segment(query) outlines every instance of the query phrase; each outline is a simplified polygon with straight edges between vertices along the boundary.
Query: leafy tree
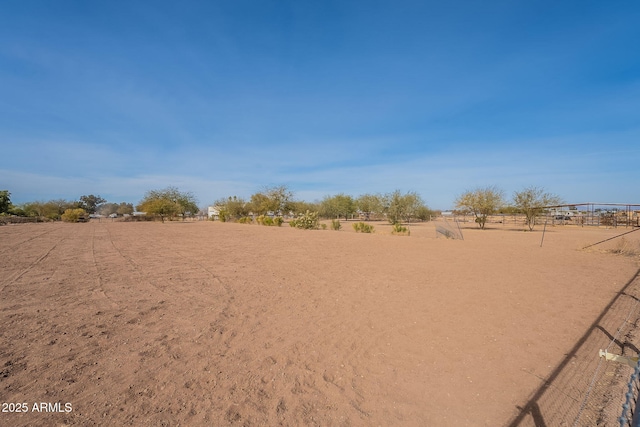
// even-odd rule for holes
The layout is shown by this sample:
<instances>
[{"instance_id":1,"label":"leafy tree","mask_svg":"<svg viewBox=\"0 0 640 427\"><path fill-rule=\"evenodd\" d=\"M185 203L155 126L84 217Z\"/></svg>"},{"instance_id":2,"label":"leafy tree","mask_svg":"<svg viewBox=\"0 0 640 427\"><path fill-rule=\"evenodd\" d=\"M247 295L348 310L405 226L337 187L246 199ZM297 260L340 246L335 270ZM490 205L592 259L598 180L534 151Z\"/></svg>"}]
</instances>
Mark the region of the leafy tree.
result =
<instances>
[{"instance_id":1,"label":"leafy tree","mask_svg":"<svg viewBox=\"0 0 640 427\"><path fill-rule=\"evenodd\" d=\"M28 216L24 209L23 210L23 205L17 205L19 206L13 205L11 206L9 213L12 215L14 215L22 217Z\"/></svg>"},{"instance_id":2,"label":"leafy tree","mask_svg":"<svg viewBox=\"0 0 640 427\"><path fill-rule=\"evenodd\" d=\"M213 203L220 209L220 213L219 213L221 220L225 221L237 219L248 216L250 210L249 205L245 200L236 196L224 198L218 200Z\"/></svg>"},{"instance_id":3,"label":"leafy tree","mask_svg":"<svg viewBox=\"0 0 640 427\"><path fill-rule=\"evenodd\" d=\"M29 203L25 203L20 206L25 215L30 217L43 216L42 213L42 203L40 202L27 202Z\"/></svg>"},{"instance_id":4,"label":"leafy tree","mask_svg":"<svg viewBox=\"0 0 640 427\"><path fill-rule=\"evenodd\" d=\"M171 217L177 215L179 212L179 207L177 203L168 199L151 195L150 197L146 196L144 200L137 206L138 211L142 211L149 214L159 215L163 223L165 218L166 217Z\"/></svg>"},{"instance_id":5,"label":"leafy tree","mask_svg":"<svg viewBox=\"0 0 640 427\"><path fill-rule=\"evenodd\" d=\"M7 213L9 212L12 206L10 199L10 192L7 190L1 190L0 193L0 214Z\"/></svg>"},{"instance_id":6,"label":"leafy tree","mask_svg":"<svg viewBox=\"0 0 640 427\"><path fill-rule=\"evenodd\" d=\"M82 209L84 213L87 213L86 209L81 208L86 201L70 201L63 199L53 199L55 200L43 201L37 201L25 203L18 206L10 205L9 213L20 216L38 217L42 217L54 220L60 220L67 210ZM4 195L4 191L0 191L0 200ZM97 200L102 198L94 196ZM11 195L7 191L7 197Z\"/></svg>"},{"instance_id":7,"label":"leafy tree","mask_svg":"<svg viewBox=\"0 0 640 427\"><path fill-rule=\"evenodd\" d=\"M259 215L263 215L267 213L270 209L270 201L268 197L264 194L261 191L252 195L251 196L249 204L250 211L251 211L255 214Z\"/></svg>"},{"instance_id":8,"label":"leafy tree","mask_svg":"<svg viewBox=\"0 0 640 427\"><path fill-rule=\"evenodd\" d=\"M515 192L513 198L513 204L519 211L525 215L527 224L530 231L534 229L536 217L543 212L544 208L548 206L558 205L562 203L562 199L558 196L545 192L543 188L534 187L528 187L519 192Z\"/></svg>"},{"instance_id":9,"label":"leafy tree","mask_svg":"<svg viewBox=\"0 0 640 427\"><path fill-rule=\"evenodd\" d=\"M496 212L504 203L503 191L494 186L480 187L470 191L465 192L456 199L455 204L458 209L472 213L475 217L478 224L481 229L485 228L486 221L488 216Z\"/></svg>"},{"instance_id":10,"label":"leafy tree","mask_svg":"<svg viewBox=\"0 0 640 427\"><path fill-rule=\"evenodd\" d=\"M319 204L302 201L294 201L290 203L290 211L296 215L303 214L307 211L316 212L320 210Z\"/></svg>"},{"instance_id":11,"label":"leafy tree","mask_svg":"<svg viewBox=\"0 0 640 427\"><path fill-rule=\"evenodd\" d=\"M169 189L169 195L175 200L178 205L178 213L182 215L183 217L190 216L197 214L199 210L196 197L190 192L182 192L178 191L178 189L170 187Z\"/></svg>"},{"instance_id":12,"label":"leafy tree","mask_svg":"<svg viewBox=\"0 0 640 427\"><path fill-rule=\"evenodd\" d=\"M80 197L79 204L78 208L84 209L87 213L91 214L95 214L99 208L102 203L103 205L106 201L103 197L92 195L84 195Z\"/></svg>"},{"instance_id":13,"label":"leafy tree","mask_svg":"<svg viewBox=\"0 0 640 427\"><path fill-rule=\"evenodd\" d=\"M74 222L72 223L78 222L80 218L85 216L86 215L86 211L84 209L80 208L76 208L74 209L66 209L64 213L61 215L61 219L66 222Z\"/></svg>"},{"instance_id":14,"label":"leafy tree","mask_svg":"<svg viewBox=\"0 0 640 427\"><path fill-rule=\"evenodd\" d=\"M409 221L417 216L421 208L425 207L424 203L419 195L414 192L408 192L404 195L398 190L395 191L386 195L384 200L385 210L387 214L387 219L393 224L397 224L404 220L405 221Z\"/></svg>"},{"instance_id":15,"label":"leafy tree","mask_svg":"<svg viewBox=\"0 0 640 427\"><path fill-rule=\"evenodd\" d=\"M431 220L432 216L436 215L436 213L425 205L421 206L420 206L416 209L415 216L416 218L422 221L427 221Z\"/></svg>"},{"instance_id":16,"label":"leafy tree","mask_svg":"<svg viewBox=\"0 0 640 427\"><path fill-rule=\"evenodd\" d=\"M121 202L117 207L116 213L119 215L132 215L134 211L134 207L132 203Z\"/></svg>"},{"instance_id":17,"label":"leafy tree","mask_svg":"<svg viewBox=\"0 0 640 427\"><path fill-rule=\"evenodd\" d=\"M51 200L45 203L45 208L47 213L44 215L51 219L60 219L62 214L68 209L74 209L78 208L79 202L75 201L70 201L63 199L54 199L56 200Z\"/></svg>"},{"instance_id":18,"label":"leafy tree","mask_svg":"<svg viewBox=\"0 0 640 427\"><path fill-rule=\"evenodd\" d=\"M355 202L356 208L365 215L366 220L369 220L372 214L377 213L382 213L383 209L383 196L372 194L363 194L358 197Z\"/></svg>"},{"instance_id":19,"label":"leafy tree","mask_svg":"<svg viewBox=\"0 0 640 427\"><path fill-rule=\"evenodd\" d=\"M144 198L137 207L138 211L142 211L150 214L159 215L162 221L167 217L172 217L178 215L184 216L190 214L197 213L198 209L195 197L189 192L180 192L176 187L167 187L166 189L160 190L151 190L146 193Z\"/></svg>"},{"instance_id":20,"label":"leafy tree","mask_svg":"<svg viewBox=\"0 0 640 427\"><path fill-rule=\"evenodd\" d=\"M323 217L330 218L340 218L340 216L344 216L344 218L348 220L348 216L356 211L355 202L351 196L342 193L334 196L327 196L320 202L320 213Z\"/></svg>"},{"instance_id":21,"label":"leafy tree","mask_svg":"<svg viewBox=\"0 0 640 427\"><path fill-rule=\"evenodd\" d=\"M282 185L280 186L268 187L261 191L252 195L250 201L250 210L255 214L263 215L272 212L277 215L280 214L284 214L294 209L293 194L286 186Z\"/></svg>"},{"instance_id":22,"label":"leafy tree","mask_svg":"<svg viewBox=\"0 0 640 427\"><path fill-rule=\"evenodd\" d=\"M23 215L35 217L43 217L54 220L59 220L64 212L68 209L77 209L79 202L73 201L69 201L62 199L58 199L56 200L31 202L23 204L19 207L19 210Z\"/></svg>"}]
</instances>

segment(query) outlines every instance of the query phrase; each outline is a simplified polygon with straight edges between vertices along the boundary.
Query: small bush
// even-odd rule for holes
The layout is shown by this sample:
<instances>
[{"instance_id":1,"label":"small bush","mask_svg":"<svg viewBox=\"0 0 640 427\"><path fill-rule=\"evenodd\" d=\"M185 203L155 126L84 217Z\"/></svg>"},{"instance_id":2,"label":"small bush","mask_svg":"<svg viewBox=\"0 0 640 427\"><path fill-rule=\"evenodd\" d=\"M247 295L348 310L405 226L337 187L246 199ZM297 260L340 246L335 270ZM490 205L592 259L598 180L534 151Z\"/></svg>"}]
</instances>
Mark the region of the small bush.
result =
<instances>
[{"instance_id":1,"label":"small bush","mask_svg":"<svg viewBox=\"0 0 640 427\"><path fill-rule=\"evenodd\" d=\"M219 212L219 220L222 222L227 222L230 218L230 217L229 213L225 210L221 209Z\"/></svg>"},{"instance_id":2,"label":"small bush","mask_svg":"<svg viewBox=\"0 0 640 427\"><path fill-rule=\"evenodd\" d=\"M269 216L265 215L261 215L256 218L256 222L261 225L268 226L280 226L282 225L284 221L281 217L277 217L273 218Z\"/></svg>"},{"instance_id":3,"label":"small bush","mask_svg":"<svg viewBox=\"0 0 640 427\"><path fill-rule=\"evenodd\" d=\"M374 227L370 225L363 222L353 223L353 227L356 232L369 233L373 233L374 231Z\"/></svg>"},{"instance_id":4,"label":"small bush","mask_svg":"<svg viewBox=\"0 0 640 427\"><path fill-rule=\"evenodd\" d=\"M246 216L248 217L241 217L238 221L239 223L246 224L251 224L253 220L251 219L253 218Z\"/></svg>"},{"instance_id":5,"label":"small bush","mask_svg":"<svg viewBox=\"0 0 640 427\"><path fill-rule=\"evenodd\" d=\"M410 235L410 232L407 227L402 226L400 223L397 223L393 225L393 227L392 234L399 235Z\"/></svg>"},{"instance_id":6,"label":"small bush","mask_svg":"<svg viewBox=\"0 0 640 427\"><path fill-rule=\"evenodd\" d=\"M631 242L630 242L623 237L621 239L614 248L609 250L610 253L634 257L640 255L640 249L637 244L635 245Z\"/></svg>"},{"instance_id":7,"label":"small bush","mask_svg":"<svg viewBox=\"0 0 640 427\"><path fill-rule=\"evenodd\" d=\"M326 230L327 229L327 225L323 223L321 225L322 230Z\"/></svg>"},{"instance_id":8,"label":"small bush","mask_svg":"<svg viewBox=\"0 0 640 427\"><path fill-rule=\"evenodd\" d=\"M331 223L331 229L337 231L341 229L342 227L340 221L336 219L333 219Z\"/></svg>"},{"instance_id":9,"label":"small bush","mask_svg":"<svg viewBox=\"0 0 640 427\"><path fill-rule=\"evenodd\" d=\"M319 225L318 212L311 212L308 210L303 214L301 214L295 219L290 222L290 226L302 229L318 229Z\"/></svg>"},{"instance_id":10,"label":"small bush","mask_svg":"<svg viewBox=\"0 0 640 427\"><path fill-rule=\"evenodd\" d=\"M68 209L62 214L61 219L66 222L74 222L72 223L78 222L81 218L85 218L86 216L86 211L83 209Z\"/></svg>"}]
</instances>

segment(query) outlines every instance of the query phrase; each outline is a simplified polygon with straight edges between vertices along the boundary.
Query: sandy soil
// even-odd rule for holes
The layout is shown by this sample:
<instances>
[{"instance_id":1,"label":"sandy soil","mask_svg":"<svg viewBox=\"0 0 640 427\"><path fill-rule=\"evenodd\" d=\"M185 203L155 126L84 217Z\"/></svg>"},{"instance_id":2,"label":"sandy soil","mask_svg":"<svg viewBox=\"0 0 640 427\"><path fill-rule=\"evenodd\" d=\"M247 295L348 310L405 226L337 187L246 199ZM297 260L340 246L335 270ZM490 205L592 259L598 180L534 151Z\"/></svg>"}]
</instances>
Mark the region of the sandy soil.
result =
<instances>
[{"instance_id":1,"label":"sandy soil","mask_svg":"<svg viewBox=\"0 0 640 427\"><path fill-rule=\"evenodd\" d=\"M209 222L173 223L92 222L87 224L26 224L0 227L0 400L7 412L0 412L0 425L311 425L496 426L508 424L608 302L638 270L638 258L602 252L616 242L581 251L582 247L625 231L566 227L548 229L541 248L541 230L527 233L494 226L491 230L463 229L465 241L436 238L433 223L414 226L410 237L392 236L388 225L376 224L376 234L357 234L347 225L343 231L314 231ZM634 232L627 240L637 244Z\"/></svg>"}]
</instances>

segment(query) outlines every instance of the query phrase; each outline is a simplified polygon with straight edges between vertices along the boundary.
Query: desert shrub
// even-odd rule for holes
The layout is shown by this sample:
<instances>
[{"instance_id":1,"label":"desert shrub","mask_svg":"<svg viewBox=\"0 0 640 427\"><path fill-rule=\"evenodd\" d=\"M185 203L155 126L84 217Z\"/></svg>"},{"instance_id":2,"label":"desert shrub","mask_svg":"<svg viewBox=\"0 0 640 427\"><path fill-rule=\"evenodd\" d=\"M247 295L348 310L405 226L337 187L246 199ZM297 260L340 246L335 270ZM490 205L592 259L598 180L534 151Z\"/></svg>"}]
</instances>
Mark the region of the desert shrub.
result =
<instances>
[{"instance_id":1,"label":"desert shrub","mask_svg":"<svg viewBox=\"0 0 640 427\"><path fill-rule=\"evenodd\" d=\"M640 249L636 243L635 245L631 242L622 237L621 239L614 248L609 250L610 253L633 257L640 255Z\"/></svg>"},{"instance_id":2,"label":"desert shrub","mask_svg":"<svg viewBox=\"0 0 640 427\"><path fill-rule=\"evenodd\" d=\"M230 219L230 215L229 214L226 210L222 209L219 212L219 220L222 222L226 222Z\"/></svg>"},{"instance_id":3,"label":"desert shrub","mask_svg":"<svg viewBox=\"0 0 640 427\"><path fill-rule=\"evenodd\" d=\"M353 227L356 232L369 233L373 233L374 231L374 227L370 225L363 222L353 223Z\"/></svg>"},{"instance_id":4,"label":"desert shrub","mask_svg":"<svg viewBox=\"0 0 640 427\"><path fill-rule=\"evenodd\" d=\"M249 224L253 221L251 217L245 216L247 217L242 217L238 219L238 222L244 224Z\"/></svg>"},{"instance_id":5,"label":"desert shrub","mask_svg":"<svg viewBox=\"0 0 640 427\"><path fill-rule=\"evenodd\" d=\"M261 215L256 218L256 222L261 225L268 226L281 226L284 221L281 217L277 217L273 218L269 216L265 215Z\"/></svg>"},{"instance_id":6,"label":"desert shrub","mask_svg":"<svg viewBox=\"0 0 640 427\"><path fill-rule=\"evenodd\" d=\"M323 223L321 225L322 230L326 230L327 228L327 224Z\"/></svg>"},{"instance_id":7,"label":"desert shrub","mask_svg":"<svg viewBox=\"0 0 640 427\"><path fill-rule=\"evenodd\" d=\"M399 235L410 235L410 232L407 227L402 226L400 223L397 223L393 225L393 227L392 234Z\"/></svg>"},{"instance_id":8,"label":"desert shrub","mask_svg":"<svg viewBox=\"0 0 640 427\"><path fill-rule=\"evenodd\" d=\"M333 219L331 223L331 229L336 231L340 230L342 226L341 225L340 221L337 219ZM326 225L325 226L326 228Z\"/></svg>"},{"instance_id":9,"label":"desert shrub","mask_svg":"<svg viewBox=\"0 0 640 427\"><path fill-rule=\"evenodd\" d=\"M64 213L62 214L61 219L66 222L78 222L81 217L84 218L86 215L86 211L83 209L80 208L76 209L66 209Z\"/></svg>"},{"instance_id":10,"label":"desert shrub","mask_svg":"<svg viewBox=\"0 0 640 427\"><path fill-rule=\"evenodd\" d=\"M303 214L301 214L295 219L290 222L290 226L302 229L319 229L319 223L318 212L311 212L308 210Z\"/></svg>"}]
</instances>

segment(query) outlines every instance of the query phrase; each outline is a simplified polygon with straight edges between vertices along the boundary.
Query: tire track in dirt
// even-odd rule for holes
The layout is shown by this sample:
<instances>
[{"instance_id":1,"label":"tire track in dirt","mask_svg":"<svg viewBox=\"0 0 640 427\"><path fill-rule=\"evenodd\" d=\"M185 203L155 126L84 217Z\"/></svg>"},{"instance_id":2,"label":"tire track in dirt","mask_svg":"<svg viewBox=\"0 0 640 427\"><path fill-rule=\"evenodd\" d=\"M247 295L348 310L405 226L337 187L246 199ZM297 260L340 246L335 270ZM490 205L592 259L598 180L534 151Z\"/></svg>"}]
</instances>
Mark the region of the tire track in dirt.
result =
<instances>
[{"instance_id":1,"label":"tire track in dirt","mask_svg":"<svg viewBox=\"0 0 640 427\"><path fill-rule=\"evenodd\" d=\"M139 267L134 261L123 255L114 242L107 226L102 225L95 228L92 238L92 255L95 269L100 286L99 293L104 295L111 303L123 310L131 312L138 312L130 307L132 302L140 304L150 300L163 301L174 296L162 290L146 279Z\"/></svg>"},{"instance_id":2,"label":"tire track in dirt","mask_svg":"<svg viewBox=\"0 0 640 427\"><path fill-rule=\"evenodd\" d=\"M107 229L111 243L121 257L125 260L138 272L144 272L144 280L169 297L179 300L189 300L194 307L205 310L214 305L219 309L222 302L221 316L230 317L234 316L233 307L234 293L221 277L201 262L190 256L184 255L181 250L167 248L159 245L147 233L138 235L136 241L130 241L113 235L110 229ZM191 268L185 269L185 264Z\"/></svg>"},{"instance_id":3,"label":"tire track in dirt","mask_svg":"<svg viewBox=\"0 0 640 427\"><path fill-rule=\"evenodd\" d=\"M190 292L190 283L204 273L211 279L216 278L224 289L212 290L206 288L206 283L194 284L200 298L212 304L216 301L219 309L207 311L203 308L193 310L198 315L190 315L194 323L199 322L194 341L202 345L201 349L191 354L190 360L204 361L201 370L211 373L216 392L214 401L193 408L198 411L223 415L211 424L224 425L244 420L269 420L273 422L295 413L295 419L311 421L314 416L318 418L318 410L329 402L328 397L320 398L322 373L315 374L311 363L302 369L293 367L304 355L290 353L283 359L280 343L262 339L261 331L278 328L278 324L270 324L266 310L270 308L269 292L261 282L247 282L242 272L249 258L240 254L226 253L216 259L215 265L221 268L222 274L213 273L211 265L204 259L185 255L186 251L179 245L169 248L155 248L156 243L152 233L145 233L138 236L134 244L122 248L129 257L141 252L139 248L154 247L154 256L135 258L144 271L152 270L152 275L175 277L174 267L183 270L178 285L186 292ZM188 389L205 396L210 396L210 386L200 378L188 383ZM164 340L169 348L174 349L181 341L169 332ZM157 358L157 350L150 346L144 353L145 357ZM237 284L231 293L222 275ZM229 370L228 360L236 360L239 367ZM163 260L163 265L153 268L158 259ZM293 351L304 352L303 346L296 346ZM282 398L292 392L296 399ZM238 310L236 303L246 307L242 312ZM253 356L257 348L260 355L257 359ZM181 358L188 357L182 349ZM247 311L246 304L250 304L252 309ZM265 351L259 351L261 345L265 347ZM264 372L274 373L272 377ZM122 241L114 237L115 242Z\"/></svg>"},{"instance_id":4,"label":"tire track in dirt","mask_svg":"<svg viewBox=\"0 0 640 427\"><path fill-rule=\"evenodd\" d=\"M202 274L194 276L202 282L191 286L196 268L184 269L185 261L190 266L194 266L194 260L184 257L180 266L181 274L173 280L171 272L166 269L176 257L175 253L163 249L154 250L154 256L148 261L142 251L136 249L147 246L144 237L138 235L134 247L130 242L112 234L109 226L98 229L94 240L93 256L100 289L99 293L131 317L127 323L133 325L156 323L166 313L171 313L174 323L186 325L192 323L200 323L201 318L209 319L206 327L199 325L197 334L194 339L214 339L217 352L224 355L231 346L231 342L238 333L227 323L237 318L233 308L234 297L220 278L203 265L198 267L209 279L208 283L220 284L213 292L207 292L202 281ZM123 261L127 268L122 270ZM164 338L170 339L170 334Z\"/></svg>"},{"instance_id":5,"label":"tire track in dirt","mask_svg":"<svg viewBox=\"0 0 640 427\"><path fill-rule=\"evenodd\" d=\"M109 326L114 336L103 350L108 362L100 370L101 383L112 390L120 390L119 397L106 404L97 396L82 395L75 401L84 406L105 406L102 420L122 416L123 411L129 414L128 423L135 423L137 415L155 413L159 424L168 414L185 411L205 417L216 411L222 412L218 398L212 400L212 389L231 388L236 380L228 371L217 367L216 360L236 356L233 342L238 335L236 322L239 318L233 307L233 298L222 281L205 266L197 263L185 256L180 257L168 250L156 250L152 257L138 249L146 245L145 234L141 233L133 244L125 235L117 233L117 224L115 229L96 227L92 250L93 270L99 278L105 297L117 307L102 314L113 317ZM193 279L204 278L218 287L214 292L202 292L202 282L189 286ZM72 419L72 424L100 423L101 418L76 415ZM181 263L182 275L176 276L171 267L174 262ZM168 273L174 275L173 280L163 283L156 283ZM126 282L135 284L123 292L117 287ZM119 340L121 330L131 339L125 341ZM157 387L148 387L148 378L153 378ZM188 400L171 398L175 394L182 396L189 396ZM198 424L212 424L201 420Z\"/></svg>"},{"instance_id":6,"label":"tire track in dirt","mask_svg":"<svg viewBox=\"0 0 640 427\"><path fill-rule=\"evenodd\" d=\"M60 226L51 229L43 232L34 236L32 236L22 241L6 247L0 252L0 257L11 252L16 248L18 248L34 240L58 230L60 230ZM24 232L17 235L28 235L33 234L29 231ZM53 227L55 226L50 226Z\"/></svg>"},{"instance_id":7,"label":"tire track in dirt","mask_svg":"<svg viewBox=\"0 0 640 427\"><path fill-rule=\"evenodd\" d=\"M63 238L62 240L54 244L41 255L27 266L26 268L21 271L14 273L14 275L8 277L3 285L0 289L0 292L4 291L5 288L11 286L26 274L33 270L36 266L49 256L54 249L65 239Z\"/></svg>"},{"instance_id":8,"label":"tire track in dirt","mask_svg":"<svg viewBox=\"0 0 640 427\"><path fill-rule=\"evenodd\" d=\"M106 295L104 288L96 254L96 233L97 227L94 227L92 231L91 240L91 250L92 266L95 276L96 288L90 290L97 295L96 302L97 306L101 307L118 309L122 306Z\"/></svg>"},{"instance_id":9,"label":"tire track in dirt","mask_svg":"<svg viewBox=\"0 0 640 427\"><path fill-rule=\"evenodd\" d=\"M149 284L168 296L184 299L186 296L182 291L181 287L189 287L191 281L203 280L203 274L198 275L192 268L185 272L184 265L194 265L194 260L175 251L156 245L145 235L140 236L135 242L129 242L129 249L119 247L114 241L111 231L106 228L111 244L118 254L138 272L146 272L146 280ZM207 285L217 284L226 294L230 293L229 288L220 278L201 264L195 263L198 267L210 281ZM220 293L214 290L213 296L220 297ZM208 290L204 288L200 292Z\"/></svg>"}]
</instances>

